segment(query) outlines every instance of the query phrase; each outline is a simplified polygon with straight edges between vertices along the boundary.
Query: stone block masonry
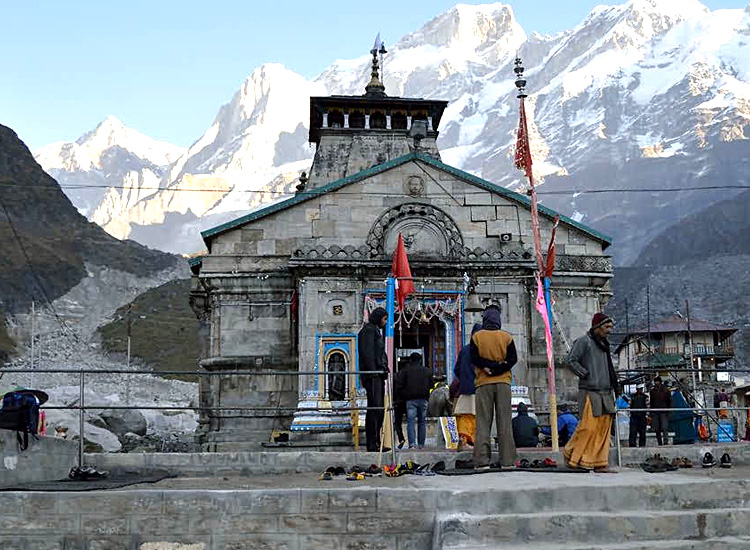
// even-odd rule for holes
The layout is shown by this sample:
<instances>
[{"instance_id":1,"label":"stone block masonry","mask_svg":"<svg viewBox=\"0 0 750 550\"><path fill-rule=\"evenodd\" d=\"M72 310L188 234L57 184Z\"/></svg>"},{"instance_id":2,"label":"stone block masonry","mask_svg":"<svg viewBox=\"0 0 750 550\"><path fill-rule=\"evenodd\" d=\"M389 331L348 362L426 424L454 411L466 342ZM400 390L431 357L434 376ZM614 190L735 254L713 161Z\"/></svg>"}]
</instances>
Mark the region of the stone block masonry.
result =
<instances>
[{"instance_id":1,"label":"stone block masonry","mask_svg":"<svg viewBox=\"0 0 750 550\"><path fill-rule=\"evenodd\" d=\"M71 492L0 492L0 547L4 550L282 550L352 550L356 549L423 550L478 547L497 548L502 543L520 546L529 542L562 544L571 541L587 542L591 546L635 540L697 540L741 535L750 513L746 507L749 488L742 471L722 485L722 491L710 491L716 482L711 476L691 474L648 474L638 471L624 471L616 476L514 472L457 477L370 478L357 484L340 479L320 483L315 476L284 476L255 478L253 488L238 488L241 479L170 479L158 485L109 491Z\"/></svg>"},{"instance_id":2,"label":"stone block masonry","mask_svg":"<svg viewBox=\"0 0 750 550\"><path fill-rule=\"evenodd\" d=\"M67 477L69 470L77 464L78 447L76 442L45 436L41 436L37 439L29 435L29 447L24 451L20 451L16 440L16 432L0 429L0 487L21 483L61 479Z\"/></svg>"}]
</instances>

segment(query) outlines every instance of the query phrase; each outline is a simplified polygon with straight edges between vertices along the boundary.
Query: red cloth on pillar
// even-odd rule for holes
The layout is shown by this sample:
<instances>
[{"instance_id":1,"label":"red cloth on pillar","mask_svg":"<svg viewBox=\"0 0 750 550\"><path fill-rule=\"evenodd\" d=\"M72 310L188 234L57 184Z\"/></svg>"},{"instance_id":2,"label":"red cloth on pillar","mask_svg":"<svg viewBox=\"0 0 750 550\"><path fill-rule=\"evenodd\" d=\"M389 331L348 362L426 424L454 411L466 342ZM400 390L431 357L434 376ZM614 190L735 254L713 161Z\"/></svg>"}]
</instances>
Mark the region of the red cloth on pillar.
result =
<instances>
[{"instance_id":1,"label":"red cloth on pillar","mask_svg":"<svg viewBox=\"0 0 750 550\"><path fill-rule=\"evenodd\" d=\"M399 232L397 246L393 254L392 263L392 273L396 280L396 297L399 309L403 311L406 298L415 291L407 255L403 240L402 234Z\"/></svg>"}]
</instances>

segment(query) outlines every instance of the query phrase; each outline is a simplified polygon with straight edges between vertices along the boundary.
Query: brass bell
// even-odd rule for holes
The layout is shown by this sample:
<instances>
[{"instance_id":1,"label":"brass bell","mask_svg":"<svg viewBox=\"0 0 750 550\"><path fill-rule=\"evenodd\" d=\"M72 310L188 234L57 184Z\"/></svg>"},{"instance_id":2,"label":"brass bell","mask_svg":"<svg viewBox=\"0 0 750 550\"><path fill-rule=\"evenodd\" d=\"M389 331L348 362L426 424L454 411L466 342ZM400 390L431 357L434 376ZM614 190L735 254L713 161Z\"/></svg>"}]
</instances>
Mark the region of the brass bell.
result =
<instances>
[{"instance_id":1,"label":"brass bell","mask_svg":"<svg viewBox=\"0 0 750 550\"><path fill-rule=\"evenodd\" d=\"M481 312L485 310L477 293L472 291L467 295L466 302L464 307L464 311L469 313L476 312Z\"/></svg>"}]
</instances>

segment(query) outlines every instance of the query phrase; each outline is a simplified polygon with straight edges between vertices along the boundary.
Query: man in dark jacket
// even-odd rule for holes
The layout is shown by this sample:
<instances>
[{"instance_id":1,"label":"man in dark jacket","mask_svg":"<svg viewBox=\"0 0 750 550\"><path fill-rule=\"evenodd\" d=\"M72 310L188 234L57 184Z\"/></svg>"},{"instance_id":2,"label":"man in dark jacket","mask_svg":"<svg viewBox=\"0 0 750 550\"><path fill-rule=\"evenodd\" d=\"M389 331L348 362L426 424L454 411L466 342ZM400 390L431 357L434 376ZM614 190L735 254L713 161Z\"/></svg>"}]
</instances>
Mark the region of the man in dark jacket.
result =
<instances>
[{"instance_id":1,"label":"man in dark jacket","mask_svg":"<svg viewBox=\"0 0 750 550\"><path fill-rule=\"evenodd\" d=\"M526 404L522 402L517 405L517 415L512 421L513 436L516 447L536 447L539 442L539 429L537 421L528 415L528 408Z\"/></svg>"},{"instance_id":2,"label":"man in dark jacket","mask_svg":"<svg viewBox=\"0 0 750 550\"><path fill-rule=\"evenodd\" d=\"M422 363L422 355L415 352L410 355L410 361L406 368L399 373L394 384L394 392L406 400L407 418L407 435L409 448L423 448L426 437L426 421L428 401L433 382L431 373Z\"/></svg>"},{"instance_id":3,"label":"man in dark jacket","mask_svg":"<svg viewBox=\"0 0 750 550\"><path fill-rule=\"evenodd\" d=\"M382 330L385 326L387 321L387 313L385 309L378 307L370 313L368 321L359 332L358 337L359 370L361 371L360 380L367 393L367 409L365 422L366 442L367 451L376 452L380 451L380 438L384 415L384 383L388 376L389 372L384 340ZM377 410L371 410L370 407L381 407Z\"/></svg>"},{"instance_id":4,"label":"man in dark jacket","mask_svg":"<svg viewBox=\"0 0 750 550\"><path fill-rule=\"evenodd\" d=\"M650 408L655 409L664 409L672 407L672 399L669 390L663 385L661 377L657 376L654 380L655 384L650 393ZM668 429L669 411L655 411L651 413L652 427L656 434L657 441L658 445L668 444Z\"/></svg>"},{"instance_id":5,"label":"man in dark jacket","mask_svg":"<svg viewBox=\"0 0 750 550\"><path fill-rule=\"evenodd\" d=\"M646 447L646 412L630 411L629 438L629 447L636 447L636 435L638 438L638 447ZM630 408L635 409L647 409L647 396L644 391L644 386L640 383L636 388L636 393L632 396Z\"/></svg>"},{"instance_id":6,"label":"man in dark jacket","mask_svg":"<svg viewBox=\"0 0 750 550\"><path fill-rule=\"evenodd\" d=\"M573 436L563 449L563 455L568 466L603 472L609 471L609 441L612 422L616 409L614 395L618 388L617 378L612 361L608 337L614 326L614 320L603 313L596 313L591 320L591 328L586 334L575 341L565 363L579 379L579 399L580 422Z\"/></svg>"}]
</instances>

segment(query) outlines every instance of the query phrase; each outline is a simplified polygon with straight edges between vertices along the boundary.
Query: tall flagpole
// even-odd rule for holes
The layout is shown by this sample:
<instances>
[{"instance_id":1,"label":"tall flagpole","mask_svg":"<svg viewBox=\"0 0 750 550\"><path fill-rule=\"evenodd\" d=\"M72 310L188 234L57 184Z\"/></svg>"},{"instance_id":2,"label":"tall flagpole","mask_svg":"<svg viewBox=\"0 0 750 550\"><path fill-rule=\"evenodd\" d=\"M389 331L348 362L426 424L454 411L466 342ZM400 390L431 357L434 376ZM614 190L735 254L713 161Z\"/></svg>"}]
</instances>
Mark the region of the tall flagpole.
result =
<instances>
[{"instance_id":1,"label":"tall flagpole","mask_svg":"<svg viewBox=\"0 0 750 550\"><path fill-rule=\"evenodd\" d=\"M392 274L387 277L386 294L386 303L387 321L385 329L385 341L389 372L387 392L389 399L388 410L385 411L389 416L391 427L391 446L392 460L395 465L396 461L395 452L396 447L394 438L393 405L394 356L394 334L395 312L395 297L396 279Z\"/></svg>"},{"instance_id":2,"label":"tall flagpole","mask_svg":"<svg viewBox=\"0 0 750 550\"><path fill-rule=\"evenodd\" d=\"M550 323L552 315L551 308L550 281L549 276L553 268L554 259L550 260L549 256L553 255L554 231L548 255L549 266L545 266L542 253L541 236L538 215L538 204L536 191L534 185L532 162L524 101L527 96L525 91L526 81L523 76L524 68L520 58L516 58L514 69L516 76L515 84L518 90L517 96L520 100L520 111L518 135L515 158L516 166L524 171L529 183L529 192L531 199L531 220L533 240L539 275L542 279L537 278L537 293L536 308L542 317L545 325L545 336L547 363L549 410L550 426L552 437L552 448L555 453L559 450L559 439L557 427L557 408L555 370Z\"/></svg>"}]
</instances>

